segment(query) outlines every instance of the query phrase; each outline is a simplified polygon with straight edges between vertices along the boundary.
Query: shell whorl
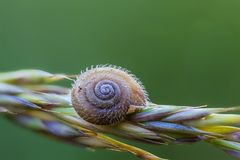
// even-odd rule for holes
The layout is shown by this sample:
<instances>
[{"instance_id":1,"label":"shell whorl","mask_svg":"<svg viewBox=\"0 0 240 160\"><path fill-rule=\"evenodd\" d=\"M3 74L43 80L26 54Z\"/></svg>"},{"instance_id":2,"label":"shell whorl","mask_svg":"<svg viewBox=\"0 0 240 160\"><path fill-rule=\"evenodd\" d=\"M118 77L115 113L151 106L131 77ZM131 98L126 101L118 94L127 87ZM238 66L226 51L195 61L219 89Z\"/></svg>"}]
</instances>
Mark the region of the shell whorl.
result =
<instances>
[{"instance_id":1,"label":"shell whorl","mask_svg":"<svg viewBox=\"0 0 240 160\"><path fill-rule=\"evenodd\" d=\"M131 105L141 106L145 106L147 97L144 89L137 79L126 71L120 68L104 66L91 69L84 72L78 77L75 83L71 92L72 103L76 111L80 117L89 122L94 124L101 125L108 125L115 124L123 120L124 120Z\"/></svg>"}]
</instances>

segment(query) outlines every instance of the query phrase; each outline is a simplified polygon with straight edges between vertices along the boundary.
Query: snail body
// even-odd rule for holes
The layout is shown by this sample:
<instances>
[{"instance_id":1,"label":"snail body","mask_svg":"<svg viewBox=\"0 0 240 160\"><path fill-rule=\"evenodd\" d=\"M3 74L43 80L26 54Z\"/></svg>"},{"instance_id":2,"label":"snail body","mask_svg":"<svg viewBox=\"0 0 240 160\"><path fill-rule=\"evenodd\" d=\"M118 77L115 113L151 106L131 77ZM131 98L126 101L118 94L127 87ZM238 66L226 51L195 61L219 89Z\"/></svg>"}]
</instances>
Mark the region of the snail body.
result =
<instances>
[{"instance_id":1,"label":"snail body","mask_svg":"<svg viewBox=\"0 0 240 160\"><path fill-rule=\"evenodd\" d=\"M93 124L100 125L110 125L115 124L125 119L131 105L138 106L145 106L147 97L145 91L143 87L135 77L124 70L120 68L108 66L99 67L93 68L84 72L78 77L73 86L71 93L72 104L80 117L89 122Z\"/></svg>"}]
</instances>

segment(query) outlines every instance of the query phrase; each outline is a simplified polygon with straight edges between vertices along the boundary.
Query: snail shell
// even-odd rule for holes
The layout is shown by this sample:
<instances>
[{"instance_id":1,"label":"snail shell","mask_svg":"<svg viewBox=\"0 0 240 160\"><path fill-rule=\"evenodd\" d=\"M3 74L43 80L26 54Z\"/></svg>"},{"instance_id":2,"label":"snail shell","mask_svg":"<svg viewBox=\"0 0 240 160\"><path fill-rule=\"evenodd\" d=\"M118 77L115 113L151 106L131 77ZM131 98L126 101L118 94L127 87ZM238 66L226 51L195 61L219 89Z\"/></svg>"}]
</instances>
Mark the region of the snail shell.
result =
<instances>
[{"instance_id":1,"label":"snail shell","mask_svg":"<svg viewBox=\"0 0 240 160\"><path fill-rule=\"evenodd\" d=\"M108 125L115 124L125 119L129 109L131 105L138 106L145 106L147 97L145 91L143 87L135 77L124 70L120 68L109 66L105 66L101 67L93 68L84 72L80 74L75 83L71 92L72 103L76 111L80 117L89 122L93 124L102 125Z\"/></svg>"}]
</instances>

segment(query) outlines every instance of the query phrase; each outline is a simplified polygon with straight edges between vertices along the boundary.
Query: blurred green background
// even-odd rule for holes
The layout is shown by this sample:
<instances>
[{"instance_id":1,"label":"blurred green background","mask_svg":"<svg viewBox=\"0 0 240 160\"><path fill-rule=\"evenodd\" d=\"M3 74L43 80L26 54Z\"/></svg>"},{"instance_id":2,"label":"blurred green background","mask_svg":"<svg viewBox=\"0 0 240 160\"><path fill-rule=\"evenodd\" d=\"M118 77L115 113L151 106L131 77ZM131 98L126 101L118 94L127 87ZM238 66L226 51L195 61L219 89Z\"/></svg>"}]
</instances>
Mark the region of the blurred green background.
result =
<instances>
[{"instance_id":1,"label":"blurred green background","mask_svg":"<svg viewBox=\"0 0 240 160\"><path fill-rule=\"evenodd\" d=\"M4 71L28 68L35 68L53 72L78 73L87 66L106 63L118 65L129 69L140 78L145 85L152 101L156 103L183 105L194 105L207 104L211 106L231 106L240 104L240 2L236 0L181 1L175 0L166 1L154 0L150 1L142 0L57 0L0 0L0 71ZM0 122L0 159L5 160L40 160L44 159L55 160L83 160L87 159L110 160L114 159L137 160L133 155L100 150L96 152L92 152L59 142L53 141L16 126L1 117ZM160 156L174 160L193 160L211 159L226 160L231 158L212 146L204 143L198 143L193 145L167 146L158 146L133 143Z\"/></svg>"}]
</instances>

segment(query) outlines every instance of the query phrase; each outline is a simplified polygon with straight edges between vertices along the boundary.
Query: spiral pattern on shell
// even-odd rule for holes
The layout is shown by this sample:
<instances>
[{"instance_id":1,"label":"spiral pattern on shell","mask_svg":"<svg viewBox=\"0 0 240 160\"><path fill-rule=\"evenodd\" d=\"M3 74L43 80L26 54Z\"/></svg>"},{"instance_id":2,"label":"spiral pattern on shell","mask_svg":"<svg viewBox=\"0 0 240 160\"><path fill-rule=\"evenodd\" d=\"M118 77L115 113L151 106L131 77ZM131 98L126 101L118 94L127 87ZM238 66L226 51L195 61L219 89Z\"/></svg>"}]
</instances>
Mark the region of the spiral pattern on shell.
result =
<instances>
[{"instance_id":1,"label":"spiral pattern on shell","mask_svg":"<svg viewBox=\"0 0 240 160\"><path fill-rule=\"evenodd\" d=\"M144 89L137 79L126 71L120 68L109 66L99 67L93 68L84 72L80 74L75 83L71 92L72 104L80 117L89 122L93 124L102 125L108 125L115 124L125 119L129 109L131 105L140 106L145 106L147 97Z\"/></svg>"}]
</instances>

